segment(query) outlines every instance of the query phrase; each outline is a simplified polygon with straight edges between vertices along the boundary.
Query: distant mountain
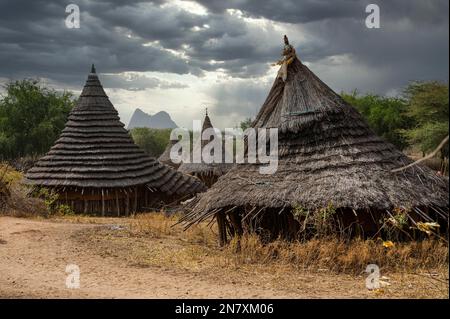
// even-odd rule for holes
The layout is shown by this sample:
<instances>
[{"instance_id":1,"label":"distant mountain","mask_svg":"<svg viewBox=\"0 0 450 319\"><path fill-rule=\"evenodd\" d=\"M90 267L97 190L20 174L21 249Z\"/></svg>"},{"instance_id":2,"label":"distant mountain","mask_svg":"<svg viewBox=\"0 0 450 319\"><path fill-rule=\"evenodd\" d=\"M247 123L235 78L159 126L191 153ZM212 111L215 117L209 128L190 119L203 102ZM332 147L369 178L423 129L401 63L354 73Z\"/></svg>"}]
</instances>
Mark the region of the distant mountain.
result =
<instances>
[{"instance_id":1,"label":"distant mountain","mask_svg":"<svg viewBox=\"0 0 450 319\"><path fill-rule=\"evenodd\" d=\"M175 128L179 126L173 121L168 113L164 111L161 111L153 115L153 116L142 111L141 109L137 108L134 112L132 116L128 125L128 129L139 127L144 127L161 129L170 128Z\"/></svg>"}]
</instances>

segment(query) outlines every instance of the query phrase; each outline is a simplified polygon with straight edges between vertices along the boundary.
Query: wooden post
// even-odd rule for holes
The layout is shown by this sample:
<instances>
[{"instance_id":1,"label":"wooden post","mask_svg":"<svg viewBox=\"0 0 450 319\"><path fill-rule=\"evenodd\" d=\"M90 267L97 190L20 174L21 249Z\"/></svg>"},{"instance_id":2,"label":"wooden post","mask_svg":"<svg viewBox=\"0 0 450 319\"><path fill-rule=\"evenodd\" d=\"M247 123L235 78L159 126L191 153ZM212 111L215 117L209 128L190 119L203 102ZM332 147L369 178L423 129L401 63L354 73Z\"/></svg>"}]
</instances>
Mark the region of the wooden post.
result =
<instances>
[{"instance_id":1,"label":"wooden post","mask_svg":"<svg viewBox=\"0 0 450 319\"><path fill-rule=\"evenodd\" d=\"M88 212L88 202L85 198L84 203L84 214L87 214Z\"/></svg>"},{"instance_id":2,"label":"wooden post","mask_svg":"<svg viewBox=\"0 0 450 319\"><path fill-rule=\"evenodd\" d=\"M102 216L105 216L105 207L104 196L104 192L103 187L101 191L102 199Z\"/></svg>"},{"instance_id":3,"label":"wooden post","mask_svg":"<svg viewBox=\"0 0 450 319\"><path fill-rule=\"evenodd\" d=\"M135 214L137 211L138 194L138 188L137 185L135 188L134 201L133 210Z\"/></svg>"},{"instance_id":4,"label":"wooden post","mask_svg":"<svg viewBox=\"0 0 450 319\"><path fill-rule=\"evenodd\" d=\"M148 207L148 191L147 187L144 187L144 203L145 207Z\"/></svg>"},{"instance_id":5,"label":"wooden post","mask_svg":"<svg viewBox=\"0 0 450 319\"><path fill-rule=\"evenodd\" d=\"M222 213L224 212L220 212L216 214L217 224L218 222L219 240L219 244L220 246L224 246L227 242L226 226L226 222L225 215Z\"/></svg>"},{"instance_id":6,"label":"wooden post","mask_svg":"<svg viewBox=\"0 0 450 319\"><path fill-rule=\"evenodd\" d=\"M230 212L229 214L230 220L232 224L236 235L240 237L244 234L243 233L242 221L240 217L237 212Z\"/></svg>"},{"instance_id":7,"label":"wooden post","mask_svg":"<svg viewBox=\"0 0 450 319\"><path fill-rule=\"evenodd\" d=\"M286 214L288 226L288 232L287 234L288 238L286 239L291 240L297 239L296 238L297 234L299 230L298 227L298 223L295 219L292 213L288 212Z\"/></svg>"},{"instance_id":8,"label":"wooden post","mask_svg":"<svg viewBox=\"0 0 450 319\"><path fill-rule=\"evenodd\" d=\"M115 192L116 202L117 215L119 218L120 214L119 199L118 195L118 191L116 188Z\"/></svg>"},{"instance_id":9,"label":"wooden post","mask_svg":"<svg viewBox=\"0 0 450 319\"><path fill-rule=\"evenodd\" d=\"M129 196L128 192L124 191L126 192L126 206L125 210L126 216L129 216Z\"/></svg>"}]
</instances>

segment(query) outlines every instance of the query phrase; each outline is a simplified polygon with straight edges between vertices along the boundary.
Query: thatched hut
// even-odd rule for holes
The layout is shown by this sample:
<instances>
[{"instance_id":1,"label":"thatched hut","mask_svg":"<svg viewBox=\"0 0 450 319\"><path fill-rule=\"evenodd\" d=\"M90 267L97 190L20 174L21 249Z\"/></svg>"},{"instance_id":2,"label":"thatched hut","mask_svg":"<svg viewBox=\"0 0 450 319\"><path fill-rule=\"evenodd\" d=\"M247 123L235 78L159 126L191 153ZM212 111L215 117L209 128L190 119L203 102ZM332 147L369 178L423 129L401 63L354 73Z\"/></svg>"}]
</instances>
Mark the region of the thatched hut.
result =
<instances>
[{"instance_id":1,"label":"thatched hut","mask_svg":"<svg viewBox=\"0 0 450 319\"><path fill-rule=\"evenodd\" d=\"M201 153L204 147L214 138L220 138L216 136L208 140L199 139L197 143L193 147L191 154L191 163L182 163L178 169L180 172L194 176L198 177L201 180L209 187L210 187L217 181L219 177L225 174L231 167L233 163L225 163L225 147L224 138L222 138L222 161L219 163L207 163L203 160L199 163L192 161L192 153L198 152ZM205 116L203 123L201 131L201 136L208 129L214 129L209 116L207 110Z\"/></svg>"},{"instance_id":2,"label":"thatched hut","mask_svg":"<svg viewBox=\"0 0 450 319\"><path fill-rule=\"evenodd\" d=\"M26 174L26 181L34 186L50 188L59 194L59 202L70 206L75 212L86 213L95 213L120 215L140 211L161 201L172 201L191 196L205 189L204 184L196 178L180 173L148 156L136 145L120 120L116 110L105 93L93 66L76 106L70 112L67 123L60 136L48 153L37 162Z\"/></svg>"},{"instance_id":3,"label":"thatched hut","mask_svg":"<svg viewBox=\"0 0 450 319\"><path fill-rule=\"evenodd\" d=\"M260 164L237 164L206 192L200 195L192 210L184 219L188 226L214 216L217 220L222 244L228 240L227 235L240 234L246 229L268 234L269 238L295 238L308 229L312 216L327 218L332 215L330 222L340 225L339 230L358 231L365 237L377 234L388 217L395 223L400 214L406 218L409 226L417 225L417 221L428 222L438 220L444 230L448 224L448 181L438 176L429 168L419 165L397 172L391 171L412 162L408 157L374 133L356 109L348 104L300 61L286 38L284 57L279 63L281 67L269 94L252 124L253 128L279 128L279 161L277 171L271 175L259 174Z\"/></svg>"}]
</instances>

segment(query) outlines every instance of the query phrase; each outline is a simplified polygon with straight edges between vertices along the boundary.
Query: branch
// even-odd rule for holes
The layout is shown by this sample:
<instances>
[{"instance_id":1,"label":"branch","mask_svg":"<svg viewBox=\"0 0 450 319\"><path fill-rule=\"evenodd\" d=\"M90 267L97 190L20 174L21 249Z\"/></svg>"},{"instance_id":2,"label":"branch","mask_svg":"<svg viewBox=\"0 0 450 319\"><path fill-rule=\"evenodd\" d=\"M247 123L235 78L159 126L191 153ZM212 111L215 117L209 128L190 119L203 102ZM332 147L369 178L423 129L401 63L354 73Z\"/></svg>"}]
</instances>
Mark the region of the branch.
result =
<instances>
[{"instance_id":1,"label":"branch","mask_svg":"<svg viewBox=\"0 0 450 319\"><path fill-rule=\"evenodd\" d=\"M398 172L406 169L416 165L435 156L449 140L449 135L447 135L444 139L434 151L428 155L406 166L392 170L390 171L393 172Z\"/></svg>"}]
</instances>

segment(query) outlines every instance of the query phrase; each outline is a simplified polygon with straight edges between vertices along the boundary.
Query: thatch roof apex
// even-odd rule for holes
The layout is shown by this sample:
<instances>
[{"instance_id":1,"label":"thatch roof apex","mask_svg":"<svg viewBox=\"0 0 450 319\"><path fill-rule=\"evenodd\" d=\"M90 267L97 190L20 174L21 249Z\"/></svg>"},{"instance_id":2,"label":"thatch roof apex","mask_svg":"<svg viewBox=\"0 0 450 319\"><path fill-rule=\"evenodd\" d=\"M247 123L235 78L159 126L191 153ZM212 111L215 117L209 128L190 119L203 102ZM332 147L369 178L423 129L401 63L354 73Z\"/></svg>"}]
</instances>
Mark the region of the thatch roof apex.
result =
<instances>
[{"instance_id":1,"label":"thatch roof apex","mask_svg":"<svg viewBox=\"0 0 450 319\"><path fill-rule=\"evenodd\" d=\"M203 121L201 133L203 133L206 129L213 128L213 126L211 122L210 118L208 114L208 110L206 109L204 121Z\"/></svg>"}]
</instances>

